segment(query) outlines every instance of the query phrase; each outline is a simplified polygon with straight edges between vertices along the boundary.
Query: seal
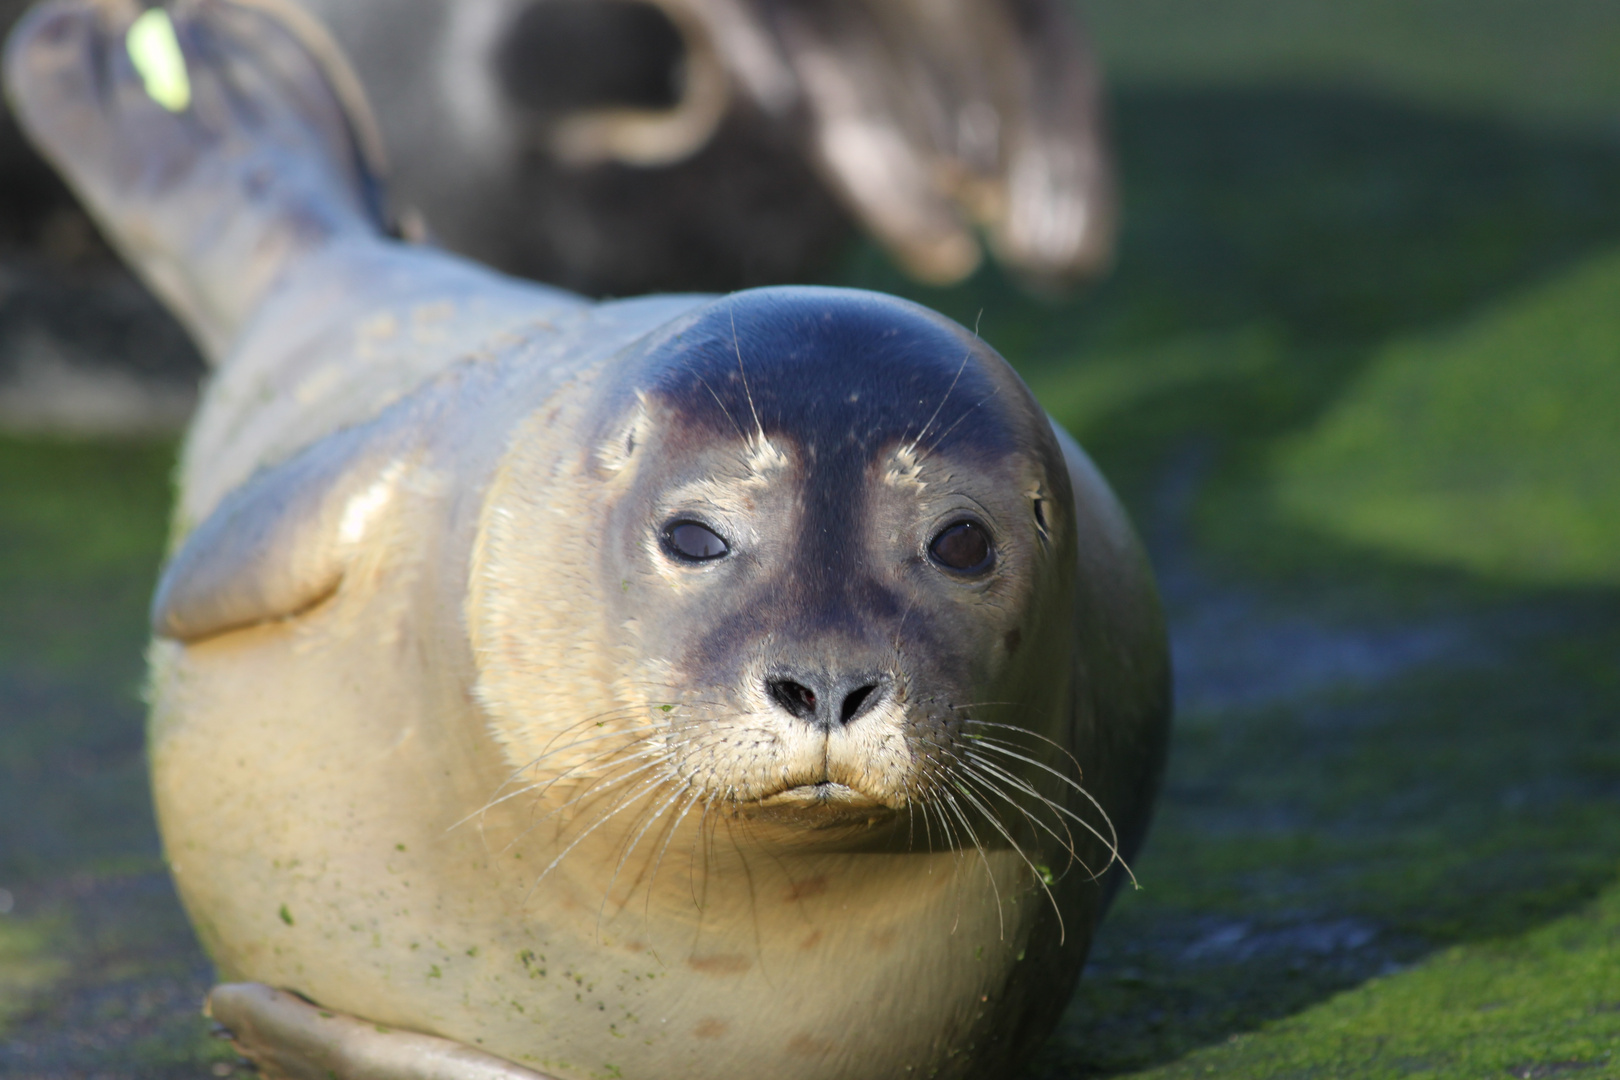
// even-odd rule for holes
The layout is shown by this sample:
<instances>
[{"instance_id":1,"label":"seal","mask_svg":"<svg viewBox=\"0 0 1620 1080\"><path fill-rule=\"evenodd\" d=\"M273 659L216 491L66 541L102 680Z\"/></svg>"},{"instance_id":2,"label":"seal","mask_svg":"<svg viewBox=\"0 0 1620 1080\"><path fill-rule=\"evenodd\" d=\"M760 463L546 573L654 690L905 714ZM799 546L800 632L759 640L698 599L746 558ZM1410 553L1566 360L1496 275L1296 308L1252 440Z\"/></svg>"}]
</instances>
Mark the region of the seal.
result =
<instances>
[{"instance_id":1,"label":"seal","mask_svg":"<svg viewBox=\"0 0 1620 1080\"><path fill-rule=\"evenodd\" d=\"M722 288L789 282L823 266L846 236L845 215L875 239L906 272L937 285L961 280L979 264L985 248L1012 273L1047 291L1096 277L1110 262L1116 214L1099 70L1070 4L1055 0L299 0L331 28L371 93L396 164L394 187L448 247L502 269L592 293L627 295L653 288Z\"/></svg>"},{"instance_id":2,"label":"seal","mask_svg":"<svg viewBox=\"0 0 1620 1080\"><path fill-rule=\"evenodd\" d=\"M1107 484L990 346L947 318L891 296L837 289L783 288L595 304L392 239L370 126L333 49L271 0L188 0L146 11L134 0L53 0L23 22L6 49L6 85L24 126L217 365L181 458L173 551L152 607L150 759L158 820L178 893L224 981L214 1008L271 1075L649 1077L1009 1076L1053 1025L1081 968L1092 933L1143 837L1163 760L1169 711L1166 637L1148 564Z\"/></svg>"}]
</instances>

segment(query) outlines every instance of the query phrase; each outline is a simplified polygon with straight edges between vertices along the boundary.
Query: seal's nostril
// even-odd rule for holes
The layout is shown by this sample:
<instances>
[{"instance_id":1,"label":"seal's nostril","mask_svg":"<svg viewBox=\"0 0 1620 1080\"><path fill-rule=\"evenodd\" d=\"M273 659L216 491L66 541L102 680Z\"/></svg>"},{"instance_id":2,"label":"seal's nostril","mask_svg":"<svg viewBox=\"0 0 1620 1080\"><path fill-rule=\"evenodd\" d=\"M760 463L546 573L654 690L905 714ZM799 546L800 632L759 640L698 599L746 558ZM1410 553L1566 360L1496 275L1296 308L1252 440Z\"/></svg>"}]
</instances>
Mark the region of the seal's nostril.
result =
<instances>
[{"instance_id":1,"label":"seal's nostril","mask_svg":"<svg viewBox=\"0 0 1620 1080\"><path fill-rule=\"evenodd\" d=\"M889 676L867 672L863 674L840 676L815 673L799 674L796 679L785 674L765 680L765 689L779 707L796 718L818 728L831 729L848 725L871 711L886 698Z\"/></svg>"},{"instance_id":2,"label":"seal's nostril","mask_svg":"<svg viewBox=\"0 0 1620 1080\"><path fill-rule=\"evenodd\" d=\"M877 685L873 683L858 688L849 693L844 699L842 706L840 718L840 723L847 724L862 711L863 706L867 704L873 692L877 689Z\"/></svg>"},{"instance_id":3,"label":"seal's nostril","mask_svg":"<svg viewBox=\"0 0 1620 1080\"><path fill-rule=\"evenodd\" d=\"M768 682L767 687L774 700L792 715L802 720L812 720L815 716L817 700L815 693L807 687L794 681L782 679Z\"/></svg>"}]
</instances>

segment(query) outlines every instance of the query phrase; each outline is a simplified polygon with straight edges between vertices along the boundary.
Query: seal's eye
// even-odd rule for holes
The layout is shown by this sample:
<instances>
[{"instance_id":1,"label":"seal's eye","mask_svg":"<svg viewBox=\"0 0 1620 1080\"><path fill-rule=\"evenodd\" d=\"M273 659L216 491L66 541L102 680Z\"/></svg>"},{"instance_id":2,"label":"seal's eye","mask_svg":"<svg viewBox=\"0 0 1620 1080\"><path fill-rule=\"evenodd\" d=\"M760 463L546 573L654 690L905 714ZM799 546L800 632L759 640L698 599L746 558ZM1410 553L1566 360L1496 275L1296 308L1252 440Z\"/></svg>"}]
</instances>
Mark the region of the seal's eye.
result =
<instances>
[{"instance_id":1,"label":"seal's eye","mask_svg":"<svg viewBox=\"0 0 1620 1080\"><path fill-rule=\"evenodd\" d=\"M982 524L972 520L962 520L949 525L933 538L929 548L932 558L943 567L963 574L977 574L988 570L993 561L993 552L988 531Z\"/></svg>"},{"instance_id":2,"label":"seal's eye","mask_svg":"<svg viewBox=\"0 0 1620 1080\"><path fill-rule=\"evenodd\" d=\"M729 554L729 548L725 541L708 527L693 521L677 521L666 527L664 540L666 549L679 558L692 561L707 561Z\"/></svg>"}]
</instances>

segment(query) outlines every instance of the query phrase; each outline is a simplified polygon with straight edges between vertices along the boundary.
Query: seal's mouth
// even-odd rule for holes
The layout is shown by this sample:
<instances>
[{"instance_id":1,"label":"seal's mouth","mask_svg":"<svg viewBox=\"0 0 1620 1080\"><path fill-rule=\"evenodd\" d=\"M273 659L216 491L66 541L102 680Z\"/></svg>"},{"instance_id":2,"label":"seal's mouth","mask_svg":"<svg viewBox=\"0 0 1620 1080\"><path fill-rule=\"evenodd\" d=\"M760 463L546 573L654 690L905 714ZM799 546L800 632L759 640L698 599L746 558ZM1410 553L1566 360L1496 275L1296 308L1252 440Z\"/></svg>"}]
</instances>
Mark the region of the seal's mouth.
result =
<instances>
[{"instance_id":1,"label":"seal's mouth","mask_svg":"<svg viewBox=\"0 0 1620 1080\"><path fill-rule=\"evenodd\" d=\"M853 787L833 781L819 781L786 787L759 799L751 805L751 812L761 820L773 820L790 827L797 833L807 829L813 832L832 831L830 835L846 838L849 830L854 829L864 834L875 826L895 819L896 811L884 802Z\"/></svg>"},{"instance_id":2,"label":"seal's mouth","mask_svg":"<svg viewBox=\"0 0 1620 1080\"><path fill-rule=\"evenodd\" d=\"M784 809L831 812L834 816L842 817L851 812L862 814L892 811L892 807L882 800L845 784L826 780L787 787L760 798L756 805L765 809Z\"/></svg>"},{"instance_id":3,"label":"seal's mouth","mask_svg":"<svg viewBox=\"0 0 1620 1080\"><path fill-rule=\"evenodd\" d=\"M849 786L824 780L786 788L760 799L760 804L766 806L789 805L839 805L880 806L877 801Z\"/></svg>"}]
</instances>

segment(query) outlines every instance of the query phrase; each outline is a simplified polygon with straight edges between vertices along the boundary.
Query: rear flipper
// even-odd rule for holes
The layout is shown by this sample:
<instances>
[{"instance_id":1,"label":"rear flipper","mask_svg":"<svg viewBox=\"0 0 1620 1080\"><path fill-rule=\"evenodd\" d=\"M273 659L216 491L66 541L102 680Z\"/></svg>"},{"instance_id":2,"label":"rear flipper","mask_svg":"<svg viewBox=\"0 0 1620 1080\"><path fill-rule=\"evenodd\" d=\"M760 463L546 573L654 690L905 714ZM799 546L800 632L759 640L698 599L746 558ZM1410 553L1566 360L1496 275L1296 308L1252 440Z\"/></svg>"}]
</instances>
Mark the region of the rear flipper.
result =
<instances>
[{"instance_id":1,"label":"rear flipper","mask_svg":"<svg viewBox=\"0 0 1620 1080\"><path fill-rule=\"evenodd\" d=\"M4 64L5 89L25 131L64 175L117 248L216 362L271 287L297 263L337 238L386 232L380 144L356 81L318 24L282 0L180 0L149 13L137 0L52 0L27 15L7 42Z\"/></svg>"},{"instance_id":2,"label":"rear flipper","mask_svg":"<svg viewBox=\"0 0 1620 1080\"><path fill-rule=\"evenodd\" d=\"M395 1030L322 1009L292 995L258 984L224 984L213 989L208 1002L208 1013L228 1030L237 1049L253 1060L266 1080L548 1080L545 1076L464 1045L436 1037Z\"/></svg>"}]
</instances>

